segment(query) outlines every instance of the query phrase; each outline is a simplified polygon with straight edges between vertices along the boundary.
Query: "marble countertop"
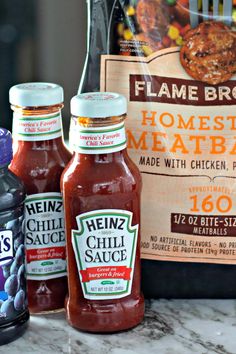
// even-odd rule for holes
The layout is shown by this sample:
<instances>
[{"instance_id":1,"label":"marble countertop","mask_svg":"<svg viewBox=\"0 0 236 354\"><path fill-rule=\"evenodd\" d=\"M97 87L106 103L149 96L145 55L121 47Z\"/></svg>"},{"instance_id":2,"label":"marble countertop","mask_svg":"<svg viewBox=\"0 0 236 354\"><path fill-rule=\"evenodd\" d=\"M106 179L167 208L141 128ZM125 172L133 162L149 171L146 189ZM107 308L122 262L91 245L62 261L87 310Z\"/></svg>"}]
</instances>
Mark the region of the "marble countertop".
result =
<instances>
[{"instance_id":1,"label":"marble countertop","mask_svg":"<svg viewBox=\"0 0 236 354\"><path fill-rule=\"evenodd\" d=\"M65 318L65 313L52 314L43 316L31 316L29 327L23 337L7 345L0 347L0 353L6 354L7 353L16 354L20 353L41 354L55 354L59 353L68 354L147 354L155 353L162 354L190 354L194 353L201 354L215 353L220 354L236 354L236 300L174 300L170 301L162 300L155 300L146 302L146 314L143 323L131 331L110 335L95 335L79 332L67 325Z\"/></svg>"}]
</instances>

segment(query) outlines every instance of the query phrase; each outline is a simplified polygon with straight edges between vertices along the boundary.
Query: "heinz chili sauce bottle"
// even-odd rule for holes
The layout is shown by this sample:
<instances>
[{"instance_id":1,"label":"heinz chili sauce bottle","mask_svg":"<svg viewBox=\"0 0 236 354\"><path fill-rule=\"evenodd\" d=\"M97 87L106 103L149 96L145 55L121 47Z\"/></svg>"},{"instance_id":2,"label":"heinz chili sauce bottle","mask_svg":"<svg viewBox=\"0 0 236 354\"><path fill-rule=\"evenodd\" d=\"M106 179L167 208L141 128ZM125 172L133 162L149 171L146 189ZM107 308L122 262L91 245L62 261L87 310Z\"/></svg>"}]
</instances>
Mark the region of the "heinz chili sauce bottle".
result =
<instances>
[{"instance_id":1,"label":"heinz chili sauce bottle","mask_svg":"<svg viewBox=\"0 0 236 354\"><path fill-rule=\"evenodd\" d=\"M10 90L10 101L14 114L13 122L14 156L11 166L11 170L22 179L26 187L27 197L25 207L25 225L26 247L27 273L28 295L30 312L35 313L47 312L62 309L67 291L67 282L65 244L64 217L62 198L60 191L60 178L63 170L71 157L63 142L61 111L63 107L63 89L56 84L44 83L27 83L14 86Z\"/></svg>"},{"instance_id":2,"label":"heinz chili sauce bottle","mask_svg":"<svg viewBox=\"0 0 236 354\"><path fill-rule=\"evenodd\" d=\"M132 328L141 322L144 314L144 300L140 290L140 205L141 177L139 171L127 154L124 122L126 115L126 100L123 96L112 93L90 93L75 96L71 102L72 116L70 138L71 146L75 154L62 175L61 184L64 198L68 261L69 295L66 308L68 321L72 326L84 331L101 333L106 332L114 332Z\"/></svg>"}]
</instances>

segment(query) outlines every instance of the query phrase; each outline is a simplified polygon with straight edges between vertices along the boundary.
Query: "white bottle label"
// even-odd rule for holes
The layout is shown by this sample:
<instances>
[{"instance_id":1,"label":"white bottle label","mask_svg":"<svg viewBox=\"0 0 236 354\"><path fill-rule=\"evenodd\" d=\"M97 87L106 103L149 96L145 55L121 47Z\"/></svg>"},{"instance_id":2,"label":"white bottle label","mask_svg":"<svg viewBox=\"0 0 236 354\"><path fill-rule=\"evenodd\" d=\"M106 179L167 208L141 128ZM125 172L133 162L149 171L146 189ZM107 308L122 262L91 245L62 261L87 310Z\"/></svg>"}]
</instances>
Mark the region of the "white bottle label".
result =
<instances>
[{"instance_id":1,"label":"white bottle label","mask_svg":"<svg viewBox=\"0 0 236 354\"><path fill-rule=\"evenodd\" d=\"M46 280L66 276L66 257L65 242L64 213L61 193L45 193L39 194L29 195L26 200L25 207L25 226L26 248L27 274L27 278L31 280Z\"/></svg>"},{"instance_id":2,"label":"white bottle label","mask_svg":"<svg viewBox=\"0 0 236 354\"><path fill-rule=\"evenodd\" d=\"M13 258L13 234L11 230L0 230L0 266L2 266L9 263Z\"/></svg>"},{"instance_id":3,"label":"white bottle label","mask_svg":"<svg viewBox=\"0 0 236 354\"><path fill-rule=\"evenodd\" d=\"M139 225L132 226L133 213L128 211L112 209L104 209L81 214L76 218L78 226L78 230L72 230L72 243L76 259L80 280L85 298L93 300L117 299L125 297L131 293L133 278Z\"/></svg>"},{"instance_id":4,"label":"white bottle label","mask_svg":"<svg viewBox=\"0 0 236 354\"><path fill-rule=\"evenodd\" d=\"M57 138L62 136L62 126L61 113L56 113L46 115L34 116L23 116L15 111L13 118L13 135L16 140L23 141L38 141L49 140Z\"/></svg>"},{"instance_id":5,"label":"white bottle label","mask_svg":"<svg viewBox=\"0 0 236 354\"><path fill-rule=\"evenodd\" d=\"M117 124L113 126L96 128L84 128L80 126L75 124L72 119L70 130L70 146L73 151L85 154L100 154L111 153L115 152L120 151L126 148L126 135L125 130L124 123Z\"/></svg>"}]
</instances>

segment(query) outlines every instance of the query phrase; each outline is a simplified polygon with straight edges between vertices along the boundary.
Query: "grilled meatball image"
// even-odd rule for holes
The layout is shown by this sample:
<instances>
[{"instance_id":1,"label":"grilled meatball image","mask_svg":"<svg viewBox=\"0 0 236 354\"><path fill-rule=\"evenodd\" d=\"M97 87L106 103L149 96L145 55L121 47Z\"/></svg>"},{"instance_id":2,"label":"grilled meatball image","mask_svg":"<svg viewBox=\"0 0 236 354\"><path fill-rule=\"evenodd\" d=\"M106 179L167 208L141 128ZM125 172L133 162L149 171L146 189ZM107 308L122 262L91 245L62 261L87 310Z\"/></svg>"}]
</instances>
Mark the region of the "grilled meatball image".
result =
<instances>
[{"instance_id":1,"label":"grilled meatball image","mask_svg":"<svg viewBox=\"0 0 236 354\"><path fill-rule=\"evenodd\" d=\"M180 61L186 72L195 79L213 85L225 82L231 78L236 71L236 32L234 32L226 25L220 22L203 22L196 28L192 29L187 32L184 38L184 44L181 49L180 54Z\"/></svg>"}]
</instances>

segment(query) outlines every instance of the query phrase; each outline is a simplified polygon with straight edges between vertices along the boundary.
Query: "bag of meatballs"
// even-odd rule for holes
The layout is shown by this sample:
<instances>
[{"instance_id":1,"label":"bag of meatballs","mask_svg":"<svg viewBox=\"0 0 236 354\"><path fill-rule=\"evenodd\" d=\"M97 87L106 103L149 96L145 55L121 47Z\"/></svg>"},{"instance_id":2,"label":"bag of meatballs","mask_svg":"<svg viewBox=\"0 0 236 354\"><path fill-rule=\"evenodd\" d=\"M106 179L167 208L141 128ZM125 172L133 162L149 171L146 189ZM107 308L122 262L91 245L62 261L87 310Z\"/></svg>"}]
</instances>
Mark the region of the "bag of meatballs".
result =
<instances>
[{"instance_id":1,"label":"bag of meatballs","mask_svg":"<svg viewBox=\"0 0 236 354\"><path fill-rule=\"evenodd\" d=\"M128 100L128 117L126 122L129 154L139 168L143 179L141 240L142 256L142 287L146 297L185 298L231 298L236 296L236 286L234 280L236 276L236 0L223 0L89 0L88 5L88 51L85 68L79 91L87 92L96 90L117 92L126 96Z\"/></svg>"}]
</instances>

